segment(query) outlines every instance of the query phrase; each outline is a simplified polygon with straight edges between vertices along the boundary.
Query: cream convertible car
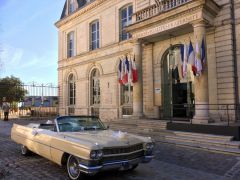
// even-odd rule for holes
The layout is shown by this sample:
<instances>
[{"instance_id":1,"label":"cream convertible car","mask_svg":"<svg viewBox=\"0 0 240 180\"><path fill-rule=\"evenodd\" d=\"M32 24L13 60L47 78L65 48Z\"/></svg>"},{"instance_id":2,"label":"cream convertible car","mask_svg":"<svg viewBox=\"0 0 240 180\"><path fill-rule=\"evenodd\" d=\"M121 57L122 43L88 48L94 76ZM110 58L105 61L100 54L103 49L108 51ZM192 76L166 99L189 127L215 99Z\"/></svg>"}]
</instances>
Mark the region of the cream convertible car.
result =
<instances>
[{"instance_id":1,"label":"cream convertible car","mask_svg":"<svg viewBox=\"0 0 240 180\"><path fill-rule=\"evenodd\" d=\"M99 118L90 116L63 116L55 119L54 122L49 121L45 124L30 124L25 126L14 124L12 128L11 135L12 140L22 145L21 146L21 153L25 155L29 154L31 151L40 155L62 166L66 164L67 171L70 179L78 179L83 175L94 175L100 171L115 169L124 170L132 170L136 168L139 163L145 163L150 162L153 157L153 151L154 145L150 137L148 138L117 131L110 130L106 128Z\"/></svg>"}]
</instances>

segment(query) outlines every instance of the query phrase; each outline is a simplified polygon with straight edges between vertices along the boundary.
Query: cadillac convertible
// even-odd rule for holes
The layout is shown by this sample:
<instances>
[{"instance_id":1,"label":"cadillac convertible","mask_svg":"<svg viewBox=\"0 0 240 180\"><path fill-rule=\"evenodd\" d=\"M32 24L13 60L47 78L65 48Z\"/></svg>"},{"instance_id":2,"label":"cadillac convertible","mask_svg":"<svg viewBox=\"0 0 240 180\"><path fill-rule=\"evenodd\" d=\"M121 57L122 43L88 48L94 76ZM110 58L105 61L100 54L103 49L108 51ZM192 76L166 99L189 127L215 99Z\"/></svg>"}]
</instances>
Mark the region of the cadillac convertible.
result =
<instances>
[{"instance_id":1,"label":"cadillac convertible","mask_svg":"<svg viewBox=\"0 0 240 180\"><path fill-rule=\"evenodd\" d=\"M118 170L132 170L136 168L139 163L146 163L151 161L153 157L154 144L150 138L142 137L124 132L111 130L104 125L99 118L91 116L61 116L52 121L48 121L43 124L34 124L32 123L26 126L14 124L11 131L11 138L17 143L21 145L21 155L28 155L33 152L42 156L62 166L66 166L67 171L70 179L79 179L86 175L94 175L101 171L117 169Z\"/></svg>"}]
</instances>

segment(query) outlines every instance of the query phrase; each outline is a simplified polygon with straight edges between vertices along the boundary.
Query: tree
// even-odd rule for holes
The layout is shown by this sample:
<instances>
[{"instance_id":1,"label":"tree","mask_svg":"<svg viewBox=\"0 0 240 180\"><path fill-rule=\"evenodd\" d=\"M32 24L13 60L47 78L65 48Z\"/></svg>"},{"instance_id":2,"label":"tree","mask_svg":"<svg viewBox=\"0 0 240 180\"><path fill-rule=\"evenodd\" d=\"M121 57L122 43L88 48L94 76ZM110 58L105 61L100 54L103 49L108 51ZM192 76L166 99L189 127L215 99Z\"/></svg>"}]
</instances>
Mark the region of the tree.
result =
<instances>
[{"instance_id":1,"label":"tree","mask_svg":"<svg viewBox=\"0 0 240 180\"><path fill-rule=\"evenodd\" d=\"M0 78L0 101L1 103L4 97L5 97L7 101L11 103L16 102L20 102L24 97L27 92L24 88L23 85L23 84L19 78L12 76L10 77Z\"/></svg>"}]
</instances>

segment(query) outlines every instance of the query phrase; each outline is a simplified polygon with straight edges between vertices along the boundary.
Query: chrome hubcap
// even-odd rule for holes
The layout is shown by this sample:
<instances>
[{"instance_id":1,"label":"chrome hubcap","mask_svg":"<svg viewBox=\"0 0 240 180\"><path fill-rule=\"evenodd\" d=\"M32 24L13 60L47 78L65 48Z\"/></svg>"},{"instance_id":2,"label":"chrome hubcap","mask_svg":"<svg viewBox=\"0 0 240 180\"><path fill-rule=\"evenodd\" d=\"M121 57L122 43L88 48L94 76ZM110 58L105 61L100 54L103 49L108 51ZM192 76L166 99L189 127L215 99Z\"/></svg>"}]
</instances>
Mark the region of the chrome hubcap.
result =
<instances>
[{"instance_id":1,"label":"chrome hubcap","mask_svg":"<svg viewBox=\"0 0 240 180\"><path fill-rule=\"evenodd\" d=\"M75 178L79 176L80 171L78 166L78 162L76 158L72 156L73 157L70 157L68 164L68 169L71 176Z\"/></svg>"}]
</instances>

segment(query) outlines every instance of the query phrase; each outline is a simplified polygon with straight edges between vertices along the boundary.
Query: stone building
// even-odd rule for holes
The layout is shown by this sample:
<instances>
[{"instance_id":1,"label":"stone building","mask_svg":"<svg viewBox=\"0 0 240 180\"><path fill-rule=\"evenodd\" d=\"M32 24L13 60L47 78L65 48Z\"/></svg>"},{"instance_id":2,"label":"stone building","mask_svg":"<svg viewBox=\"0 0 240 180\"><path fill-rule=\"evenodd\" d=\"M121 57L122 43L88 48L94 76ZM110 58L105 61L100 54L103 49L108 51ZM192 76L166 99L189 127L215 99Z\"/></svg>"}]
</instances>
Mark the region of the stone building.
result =
<instances>
[{"instance_id":1,"label":"stone building","mask_svg":"<svg viewBox=\"0 0 240 180\"><path fill-rule=\"evenodd\" d=\"M212 120L218 121L224 118L226 104L232 104L231 115L234 119L237 111L233 110L239 102L240 48L240 0L66 0L60 20L55 24L58 29L59 43L58 76L60 103L60 114L93 115L98 115L103 119L109 120L132 116L133 117L155 118L159 119L170 118L185 118L192 114L194 123L206 123ZM196 52L196 43L200 46L204 39L206 50L207 63L203 65L203 70L200 76L194 76L189 67L186 76L175 80L173 74L174 67L178 66L181 55L182 44L189 44L190 39ZM138 73L138 82L126 85L118 84L118 70L119 60L126 55L132 59L134 55Z\"/></svg>"}]
</instances>

